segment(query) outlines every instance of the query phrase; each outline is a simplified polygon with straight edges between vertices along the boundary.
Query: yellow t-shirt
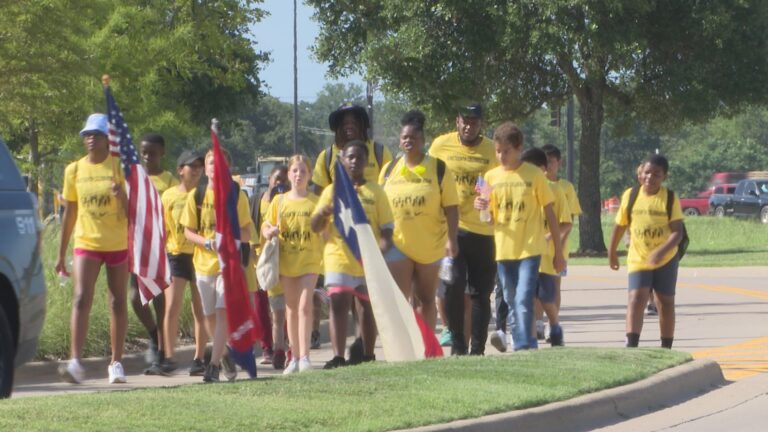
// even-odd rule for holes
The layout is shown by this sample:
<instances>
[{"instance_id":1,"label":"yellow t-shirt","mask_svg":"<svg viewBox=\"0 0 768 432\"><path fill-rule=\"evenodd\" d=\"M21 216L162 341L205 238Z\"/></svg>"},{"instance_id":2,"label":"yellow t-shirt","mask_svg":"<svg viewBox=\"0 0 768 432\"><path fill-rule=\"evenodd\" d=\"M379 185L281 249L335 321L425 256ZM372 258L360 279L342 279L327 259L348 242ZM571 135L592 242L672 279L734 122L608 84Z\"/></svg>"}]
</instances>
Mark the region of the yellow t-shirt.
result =
<instances>
[{"instance_id":1,"label":"yellow t-shirt","mask_svg":"<svg viewBox=\"0 0 768 432\"><path fill-rule=\"evenodd\" d=\"M160 196L162 196L164 192L170 188L179 184L179 181L168 171L164 171L158 175L149 175L149 178L157 190Z\"/></svg>"},{"instance_id":2,"label":"yellow t-shirt","mask_svg":"<svg viewBox=\"0 0 768 432\"><path fill-rule=\"evenodd\" d=\"M569 209L574 217L582 214L582 209L577 195L575 189L574 185L569 181L565 179L561 178L556 181L563 192L567 200Z\"/></svg>"},{"instance_id":3,"label":"yellow t-shirt","mask_svg":"<svg viewBox=\"0 0 768 432\"><path fill-rule=\"evenodd\" d=\"M196 231L206 239L215 239L216 229L216 216L214 206L214 192L212 188L207 188L200 210L200 222L198 230L197 210L195 199L195 191L193 190L188 194L186 204L181 216L181 225ZM194 245L193 263L197 274L205 276L216 276L220 271L218 256L216 250L207 250L200 246ZM245 193L241 191L238 201L237 207L238 219L242 229L247 229L251 223L248 205Z\"/></svg>"},{"instance_id":4,"label":"yellow t-shirt","mask_svg":"<svg viewBox=\"0 0 768 432\"><path fill-rule=\"evenodd\" d=\"M554 200L553 209L555 216L560 224L570 224L572 220L572 215L567 198L559 182L555 182L547 181L550 187L554 196ZM554 275L559 275L555 270L553 262L555 253L554 240L550 239L547 243L547 247L542 255L539 272ZM544 230L545 236L549 231L549 226L542 207L542 217L544 225Z\"/></svg>"},{"instance_id":5,"label":"yellow t-shirt","mask_svg":"<svg viewBox=\"0 0 768 432\"><path fill-rule=\"evenodd\" d=\"M483 235L492 235L494 231L492 226L480 221L479 211L474 208L474 201L476 196L475 187L477 178L498 165L495 155L495 151L493 143L490 139L483 137L481 143L473 147L469 147L462 144L457 131L437 137L429 148L429 155L443 160L453 174L459 199L459 229Z\"/></svg>"},{"instance_id":6,"label":"yellow t-shirt","mask_svg":"<svg viewBox=\"0 0 768 432\"><path fill-rule=\"evenodd\" d=\"M325 273L333 272L346 274L360 277L364 276L363 268L348 248L335 226L333 215L330 215L328 226L328 238L324 248L323 260ZM380 229L393 228L393 218L388 199L383 189L377 183L368 182L356 188L357 194L377 241L380 239ZM318 202L313 215L333 202L333 188L325 188Z\"/></svg>"},{"instance_id":7,"label":"yellow t-shirt","mask_svg":"<svg viewBox=\"0 0 768 432\"><path fill-rule=\"evenodd\" d=\"M653 266L646 262L652 251L665 242L671 234L670 221L682 220L683 216L678 198L674 196L671 218L668 218L666 209L668 188L662 186L660 190L654 195L647 195L641 187L632 210L632 220L629 228L630 242L627 261L628 271L632 272L659 268L668 263L677 254L677 247L672 248L663 258L658 265ZM616 216L615 223L624 226L628 225L627 208L631 187L623 193L619 210Z\"/></svg>"},{"instance_id":8,"label":"yellow t-shirt","mask_svg":"<svg viewBox=\"0 0 768 432\"><path fill-rule=\"evenodd\" d=\"M127 250L128 244L127 228L128 222L125 208L112 193L112 183L116 182L124 186L125 182L123 170L118 159L110 155L103 162L96 164L91 163L87 160L87 156L75 162L70 163L65 169L63 190L63 196L65 200L77 203L77 216L74 233L74 248L103 252Z\"/></svg>"},{"instance_id":9,"label":"yellow t-shirt","mask_svg":"<svg viewBox=\"0 0 768 432\"><path fill-rule=\"evenodd\" d=\"M421 174L408 169L403 159L397 160L385 184L385 176L389 163L382 170L379 180L384 186L395 221L393 240L396 247L408 257L421 264L431 264L445 256L445 246L447 239L447 224L443 207L458 206L459 202L454 176L447 167L442 180L442 185L438 185L437 172L437 160L427 155L420 165L426 170Z\"/></svg>"},{"instance_id":10,"label":"yellow t-shirt","mask_svg":"<svg viewBox=\"0 0 768 432\"><path fill-rule=\"evenodd\" d=\"M171 187L162 194L162 198L167 236L166 249L169 254L177 255L182 253L191 254L194 252L194 244L185 238L184 231L184 225L181 224L181 217L184 210L187 205L187 199L188 191L182 191L177 187Z\"/></svg>"},{"instance_id":11,"label":"yellow t-shirt","mask_svg":"<svg viewBox=\"0 0 768 432\"><path fill-rule=\"evenodd\" d=\"M335 163L339 150L334 144L329 166L326 165L326 156L327 148L321 151L317 159L313 173L312 182L320 187L324 188L333 182L335 176L334 169ZM375 156L374 145L374 140L368 140L367 145L369 152L368 159L368 163L364 170L364 176L367 182L377 183L379 174L382 167L392 160L392 155L388 148L384 145L382 156L382 166L379 166Z\"/></svg>"},{"instance_id":12,"label":"yellow t-shirt","mask_svg":"<svg viewBox=\"0 0 768 432\"><path fill-rule=\"evenodd\" d=\"M320 274L323 249L322 240L318 234L313 232L311 228L311 216L318 201L318 195L311 193L306 198L292 199L285 194L280 194L274 197L267 211L266 221L273 225L277 225L279 220L280 239L279 246L279 272L281 276L294 277L312 273Z\"/></svg>"},{"instance_id":13,"label":"yellow t-shirt","mask_svg":"<svg viewBox=\"0 0 768 432\"><path fill-rule=\"evenodd\" d=\"M484 179L492 188L490 200L490 209L493 219L496 254L496 260L518 260L543 254L546 247L544 227L541 208L553 202L554 196L541 169L531 164L525 162L515 170L506 170L502 167L494 168L485 174Z\"/></svg>"}]
</instances>

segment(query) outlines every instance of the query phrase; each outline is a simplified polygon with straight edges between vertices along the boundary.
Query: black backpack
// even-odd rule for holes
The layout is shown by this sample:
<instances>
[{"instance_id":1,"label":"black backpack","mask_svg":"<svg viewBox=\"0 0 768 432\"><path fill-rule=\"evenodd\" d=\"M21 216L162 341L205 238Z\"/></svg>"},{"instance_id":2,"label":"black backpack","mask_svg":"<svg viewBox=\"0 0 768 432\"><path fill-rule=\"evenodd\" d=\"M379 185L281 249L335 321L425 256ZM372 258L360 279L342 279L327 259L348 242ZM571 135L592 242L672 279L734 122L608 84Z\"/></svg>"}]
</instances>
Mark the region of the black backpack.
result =
<instances>
[{"instance_id":1,"label":"black backpack","mask_svg":"<svg viewBox=\"0 0 768 432\"><path fill-rule=\"evenodd\" d=\"M690 242L684 221L681 221L682 225L682 238L678 246L678 250L677 255L679 261L684 257ZM627 213L628 227L631 223L631 216L633 207L639 194L640 186L634 186L631 190L627 207ZM674 192L667 188L667 197L666 210L668 218L671 220L673 204L674 202Z\"/></svg>"}]
</instances>

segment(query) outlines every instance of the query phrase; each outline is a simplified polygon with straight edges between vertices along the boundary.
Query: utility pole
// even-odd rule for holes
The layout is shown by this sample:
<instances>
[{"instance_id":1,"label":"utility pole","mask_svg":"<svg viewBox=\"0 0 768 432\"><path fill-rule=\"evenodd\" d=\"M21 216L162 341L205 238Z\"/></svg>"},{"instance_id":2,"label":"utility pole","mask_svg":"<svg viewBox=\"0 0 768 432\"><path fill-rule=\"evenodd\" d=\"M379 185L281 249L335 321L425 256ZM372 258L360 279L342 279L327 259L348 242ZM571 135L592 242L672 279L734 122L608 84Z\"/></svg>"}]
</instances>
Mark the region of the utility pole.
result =
<instances>
[{"instance_id":1,"label":"utility pole","mask_svg":"<svg viewBox=\"0 0 768 432\"><path fill-rule=\"evenodd\" d=\"M298 154L298 78L297 55L297 0L293 0L293 67L294 89L293 112L293 153Z\"/></svg>"},{"instance_id":2,"label":"utility pole","mask_svg":"<svg viewBox=\"0 0 768 432\"><path fill-rule=\"evenodd\" d=\"M569 182L573 183L574 181L574 136L574 104L573 97L571 94L568 99L566 110L566 177Z\"/></svg>"},{"instance_id":3,"label":"utility pole","mask_svg":"<svg viewBox=\"0 0 768 432\"><path fill-rule=\"evenodd\" d=\"M370 78L367 81L366 95L367 103L367 109L370 122L369 138L373 139L374 135L374 117L373 100L374 96L375 86L374 82Z\"/></svg>"}]
</instances>

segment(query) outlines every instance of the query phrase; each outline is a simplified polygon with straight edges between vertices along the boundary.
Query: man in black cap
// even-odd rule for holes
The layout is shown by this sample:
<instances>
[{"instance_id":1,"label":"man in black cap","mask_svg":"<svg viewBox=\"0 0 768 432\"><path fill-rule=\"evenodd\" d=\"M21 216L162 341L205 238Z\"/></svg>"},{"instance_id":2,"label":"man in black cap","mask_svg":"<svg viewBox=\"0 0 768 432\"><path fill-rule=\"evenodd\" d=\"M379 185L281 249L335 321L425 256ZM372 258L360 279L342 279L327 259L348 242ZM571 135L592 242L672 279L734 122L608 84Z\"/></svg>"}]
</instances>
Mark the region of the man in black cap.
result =
<instances>
[{"instance_id":1,"label":"man in black cap","mask_svg":"<svg viewBox=\"0 0 768 432\"><path fill-rule=\"evenodd\" d=\"M479 355L484 354L488 326L491 317L490 296L494 286L496 270L494 238L492 225L481 220L479 212L474 207L477 179L498 164L496 160L493 142L482 135L482 106L477 102L459 107L456 118L457 131L441 135L435 139L429 149L429 154L434 157L443 160L454 175L459 199L459 254L454 258L452 282L446 283L445 301L448 325L451 335L452 354L457 355L467 354L468 349L464 334L464 314L465 292L469 294L471 301L471 341L470 354Z\"/></svg>"},{"instance_id":2,"label":"man in black cap","mask_svg":"<svg viewBox=\"0 0 768 432\"><path fill-rule=\"evenodd\" d=\"M343 148L346 143L353 140L360 140L367 143L370 157L364 172L366 180L377 183L380 170L387 163L392 160L391 152L384 146L369 139L368 132L370 121L367 112L363 107L349 103L345 103L329 115L329 127L335 134L335 143L329 146L318 155L313 173L312 181L316 186L315 193L319 195L324 188L333 182L334 174L333 166L337 155Z\"/></svg>"}]
</instances>

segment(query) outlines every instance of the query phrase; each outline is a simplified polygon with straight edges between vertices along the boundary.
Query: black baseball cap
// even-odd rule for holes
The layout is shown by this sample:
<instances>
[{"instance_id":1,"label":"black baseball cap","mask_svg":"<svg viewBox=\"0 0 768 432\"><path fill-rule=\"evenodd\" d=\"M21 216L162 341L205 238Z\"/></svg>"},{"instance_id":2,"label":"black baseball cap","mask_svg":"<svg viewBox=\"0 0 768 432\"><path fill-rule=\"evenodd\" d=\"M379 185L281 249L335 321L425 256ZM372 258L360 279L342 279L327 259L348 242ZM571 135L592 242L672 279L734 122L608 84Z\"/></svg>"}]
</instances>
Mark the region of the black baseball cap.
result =
<instances>
[{"instance_id":1,"label":"black baseball cap","mask_svg":"<svg viewBox=\"0 0 768 432\"><path fill-rule=\"evenodd\" d=\"M180 167L191 164L197 160L202 160L205 158L201 154L195 151L191 150L185 150L180 155L177 160L177 167Z\"/></svg>"},{"instance_id":2,"label":"black baseball cap","mask_svg":"<svg viewBox=\"0 0 768 432\"><path fill-rule=\"evenodd\" d=\"M458 113L461 117L470 118L483 118L482 107L480 103L471 103L464 106L459 107Z\"/></svg>"},{"instance_id":3,"label":"black baseball cap","mask_svg":"<svg viewBox=\"0 0 768 432\"><path fill-rule=\"evenodd\" d=\"M340 126L344 115L349 112L353 113L362 123L362 128L365 130L370 128L370 121L366 109L359 105L348 102L341 105L329 115L329 126L332 131L336 131Z\"/></svg>"}]
</instances>

